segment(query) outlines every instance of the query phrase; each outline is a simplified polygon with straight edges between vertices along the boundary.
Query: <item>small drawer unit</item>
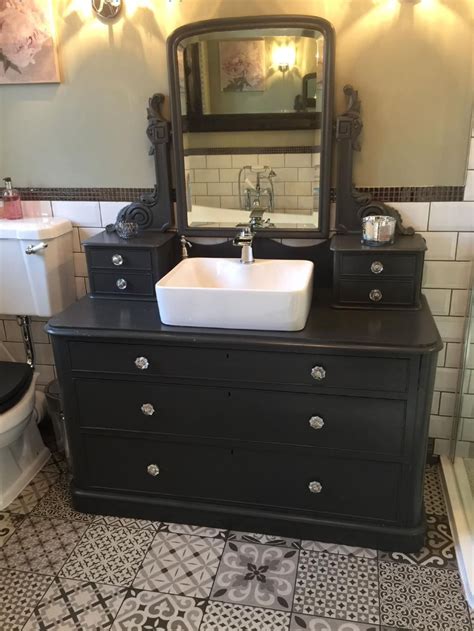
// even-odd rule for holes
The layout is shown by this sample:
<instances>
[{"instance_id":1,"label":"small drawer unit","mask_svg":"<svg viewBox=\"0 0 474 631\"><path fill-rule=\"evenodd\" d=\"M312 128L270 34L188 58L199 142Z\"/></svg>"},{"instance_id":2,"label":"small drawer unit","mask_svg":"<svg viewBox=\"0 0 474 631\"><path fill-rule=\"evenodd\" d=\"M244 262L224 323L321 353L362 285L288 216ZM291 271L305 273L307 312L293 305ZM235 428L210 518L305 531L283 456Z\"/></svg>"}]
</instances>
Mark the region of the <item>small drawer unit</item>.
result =
<instances>
[{"instance_id":1,"label":"small drawer unit","mask_svg":"<svg viewBox=\"0 0 474 631\"><path fill-rule=\"evenodd\" d=\"M330 242L334 257L333 294L333 306L337 307L371 309L419 309L421 304L421 284L426 242L420 234L398 236L394 244L377 247L366 246L361 241L360 235L336 235Z\"/></svg>"},{"instance_id":2,"label":"small drawer unit","mask_svg":"<svg viewBox=\"0 0 474 631\"><path fill-rule=\"evenodd\" d=\"M104 231L83 243L85 249L92 296L144 300L155 300L154 284L163 276L178 262L175 233L150 233L128 240L121 239L114 233L108 233Z\"/></svg>"}]
</instances>

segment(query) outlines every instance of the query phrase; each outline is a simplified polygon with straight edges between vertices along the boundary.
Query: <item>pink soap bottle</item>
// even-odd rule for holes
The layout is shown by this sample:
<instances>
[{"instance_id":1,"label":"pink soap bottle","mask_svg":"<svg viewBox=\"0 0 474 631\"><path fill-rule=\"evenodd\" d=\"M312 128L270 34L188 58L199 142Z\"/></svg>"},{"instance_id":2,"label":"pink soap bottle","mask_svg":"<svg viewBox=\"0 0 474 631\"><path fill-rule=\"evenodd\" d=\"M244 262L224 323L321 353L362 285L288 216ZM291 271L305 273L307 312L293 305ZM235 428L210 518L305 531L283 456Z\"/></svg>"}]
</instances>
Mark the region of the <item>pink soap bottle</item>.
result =
<instances>
[{"instance_id":1,"label":"pink soap bottle","mask_svg":"<svg viewBox=\"0 0 474 631\"><path fill-rule=\"evenodd\" d=\"M2 196L4 208L3 217L10 220L19 219L23 217L20 194L18 190L12 188L11 177L4 178L5 188Z\"/></svg>"}]
</instances>

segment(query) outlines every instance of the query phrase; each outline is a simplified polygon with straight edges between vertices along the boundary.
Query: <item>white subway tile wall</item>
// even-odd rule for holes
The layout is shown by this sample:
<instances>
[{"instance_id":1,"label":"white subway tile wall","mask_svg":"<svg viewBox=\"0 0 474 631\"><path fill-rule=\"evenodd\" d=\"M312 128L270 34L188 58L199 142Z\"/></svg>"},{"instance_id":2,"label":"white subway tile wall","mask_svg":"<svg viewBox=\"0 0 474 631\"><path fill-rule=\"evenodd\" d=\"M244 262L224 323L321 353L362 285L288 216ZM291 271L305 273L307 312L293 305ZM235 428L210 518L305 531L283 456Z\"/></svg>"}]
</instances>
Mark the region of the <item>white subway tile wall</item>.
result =
<instances>
[{"instance_id":1,"label":"white subway tile wall","mask_svg":"<svg viewBox=\"0 0 474 631\"><path fill-rule=\"evenodd\" d=\"M240 209L239 188L239 170L246 166L266 166L274 169L276 174L273 180L275 210L288 213L309 214L315 206L314 189L319 186L319 170L320 154L302 153L280 154L201 155L185 156L185 171L193 204L231 209ZM241 189L246 186L242 180Z\"/></svg>"},{"instance_id":2,"label":"white subway tile wall","mask_svg":"<svg viewBox=\"0 0 474 631\"><path fill-rule=\"evenodd\" d=\"M426 238L429 250L426 258L423 287L445 345L443 351L439 354L430 426L430 436L435 438L435 454L448 453L462 350L462 345L472 260L474 252L474 193L472 183L474 176L474 145L471 145L470 168L464 202L446 202L394 203L402 215L405 225L411 225ZM46 214L70 218L74 225L73 247L74 251L76 293L78 300L89 290L84 252L81 242L100 231L108 224L114 222L118 212L127 202L47 202L28 203L28 213L39 215ZM256 155L234 155L230 156L208 156L208 165L205 156L189 156L189 168L195 171L203 170L206 181L199 182L203 199L212 196L208 188L212 184L211 190L228 201L235 199L237 191L232 187L232 195L224 194L229 188L222 185L235 183L239 167L255 163ZM285 157L278 154L268 154L258 158L258 163L280 168L280 181L275 180L277 195L303 199L303 207L308 195L304 177L310 177L312 169L299 155ZM40 388L55 377L52 353L48 338L44 331L45 320L35 318L32 324ZM25 359L19 328L13 317L0 316L0 359L21 361ZM473 423L465 422L461 448L469 454L474 431ZM470 392L474 393L474 369L466 377L470 382ZM331 226L334 226L334 204L332 206Z\"/></svg>"}]
</instances>

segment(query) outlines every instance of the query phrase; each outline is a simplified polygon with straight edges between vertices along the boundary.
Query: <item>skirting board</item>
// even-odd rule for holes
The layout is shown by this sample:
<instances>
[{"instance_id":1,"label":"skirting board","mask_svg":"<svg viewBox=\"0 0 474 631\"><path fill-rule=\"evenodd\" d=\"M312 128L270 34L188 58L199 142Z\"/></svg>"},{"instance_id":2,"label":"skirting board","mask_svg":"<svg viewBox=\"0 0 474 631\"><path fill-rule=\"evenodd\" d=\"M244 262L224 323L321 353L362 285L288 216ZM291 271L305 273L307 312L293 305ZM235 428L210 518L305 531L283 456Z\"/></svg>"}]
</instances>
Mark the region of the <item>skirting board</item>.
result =
<instances>
[{"instance_id":1,"label":"skirting board","mask_svg":"<svg viewBox=\"0 0 474 631\"><path fill-rule=\"evenodd\" d=\"M443 455L441 461L442 480L447 501L448 515L453 535L460 575L463 585L467 601L470 607L474 609L474 532L470 529L468 518L466 514L463 500L455 474L453 464L447 456Z\"/></svg>"}]
</instances>

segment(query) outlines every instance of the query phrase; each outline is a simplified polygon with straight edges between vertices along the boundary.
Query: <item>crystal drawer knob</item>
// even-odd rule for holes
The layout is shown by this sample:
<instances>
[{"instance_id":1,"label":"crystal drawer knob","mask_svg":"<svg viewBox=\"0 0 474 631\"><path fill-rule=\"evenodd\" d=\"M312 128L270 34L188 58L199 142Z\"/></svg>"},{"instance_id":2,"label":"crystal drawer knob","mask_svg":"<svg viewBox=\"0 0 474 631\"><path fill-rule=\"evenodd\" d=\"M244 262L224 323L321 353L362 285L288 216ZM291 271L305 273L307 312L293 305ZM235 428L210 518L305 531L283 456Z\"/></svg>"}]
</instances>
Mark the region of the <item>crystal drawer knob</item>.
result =
<instances>
[{"instance_id":1,"label":"crystal drawer knob","mask_svg":"<svg viewBox=\"0 0 474 631\"><path fill-rule=\"evenodd\" d=\"M326 375L326 370L321 366L314 366L311 370L311 377L317 381L321 381L325 379Z\"/></svg>"},{"instance_id":2,"label":"crystal drawer knob","mask_svg":"<svg viewBox=\"0 0 474 631\"><path fill-rule=\"evenodd\" d=\"M384 269L382 262L378 261L373 261L370 268L371 272L375 274L380 274Z\"/></svg>"},{"instance_id":3,"label":"crystal drawer knob","mask_svg":"<svg viewBox=\"0 0 474 631\"><path fill-rule=\"evenodd\" d=\"M127 288L127 284L128 284L126 280L122 278L120 278L116 281L116 285L119 290L124 290Z\"/></svg>"},{"instance_id":4,"label":"crystal drawer knob","mask_svg":"<svg viewBox=\"0 0 474 631\"><path fill-rule=\"evenodd\" d=\"M149 366L149 362L147 358L142 356L141 357L137 357L134 362L136 367L141 370L147 370Z\"/></svg>"},{"instance_id":5,"label":"crystal drawer knob","mask_svg":"<svg viewBox=\"0 0 474 631\"><path fill-rule=\"evenodd\" d=\"M150 403L144 403L141 407L141 411L144 415L148 416L152 416L155 412L155 410L154 406Z\"/></svg>"},{"instance_id":6,"label":"crystal drawer knob","mask_svg":"<svg viewBox=\"0 0 474 631\"><path fill-rule=\"evenodd\" d=\"M374 289L369 292L369 299L373 302L379 302L382 298L382 292L378 289Z\"/></svg>"},{"instance_id":7,"label":"crystal drawer knob","mask_svg":"<svg viewBox=\"0 0 474 631\"><path fill-rule=\"evenodd\" d=\"M119 254L114 254L112 257L112 261L113 265L117 266L121 266L123 263L123 257Z\"/></svg>"},{"instance_id":8,"label":"crystal drawer knob","mask_svg":"<svg viewBox=\"0 0 474 631\"><path fill-rule=\"evenodd\" d=\"M324 419L319 416L312 416L309 420L309 424L312 429L318 430L323 428L324 426Z\"/></svg>"},{"instance_id":9,"label":"crystal drawer knob","mask_svg":"<svg viewBox=\"0 0 474 631\"><path fill-rule=\"evenodd\" d=\"M149 464L147 467L147 472L150 476L155 477L159 476L160 470L157 464Z\"/></svg>"},{"instance_id":10,"label":"crystal drawer knob","mask_svg":"<svg viewBox=\"0 0 474 631\"><path fill-rule=\"evenodd\" d=\"M316 494L317 494L321 493L322 489L322 486L320 482L316 481L311 481L308 486L310 492Z\"/></svg>"}]
</instances>

